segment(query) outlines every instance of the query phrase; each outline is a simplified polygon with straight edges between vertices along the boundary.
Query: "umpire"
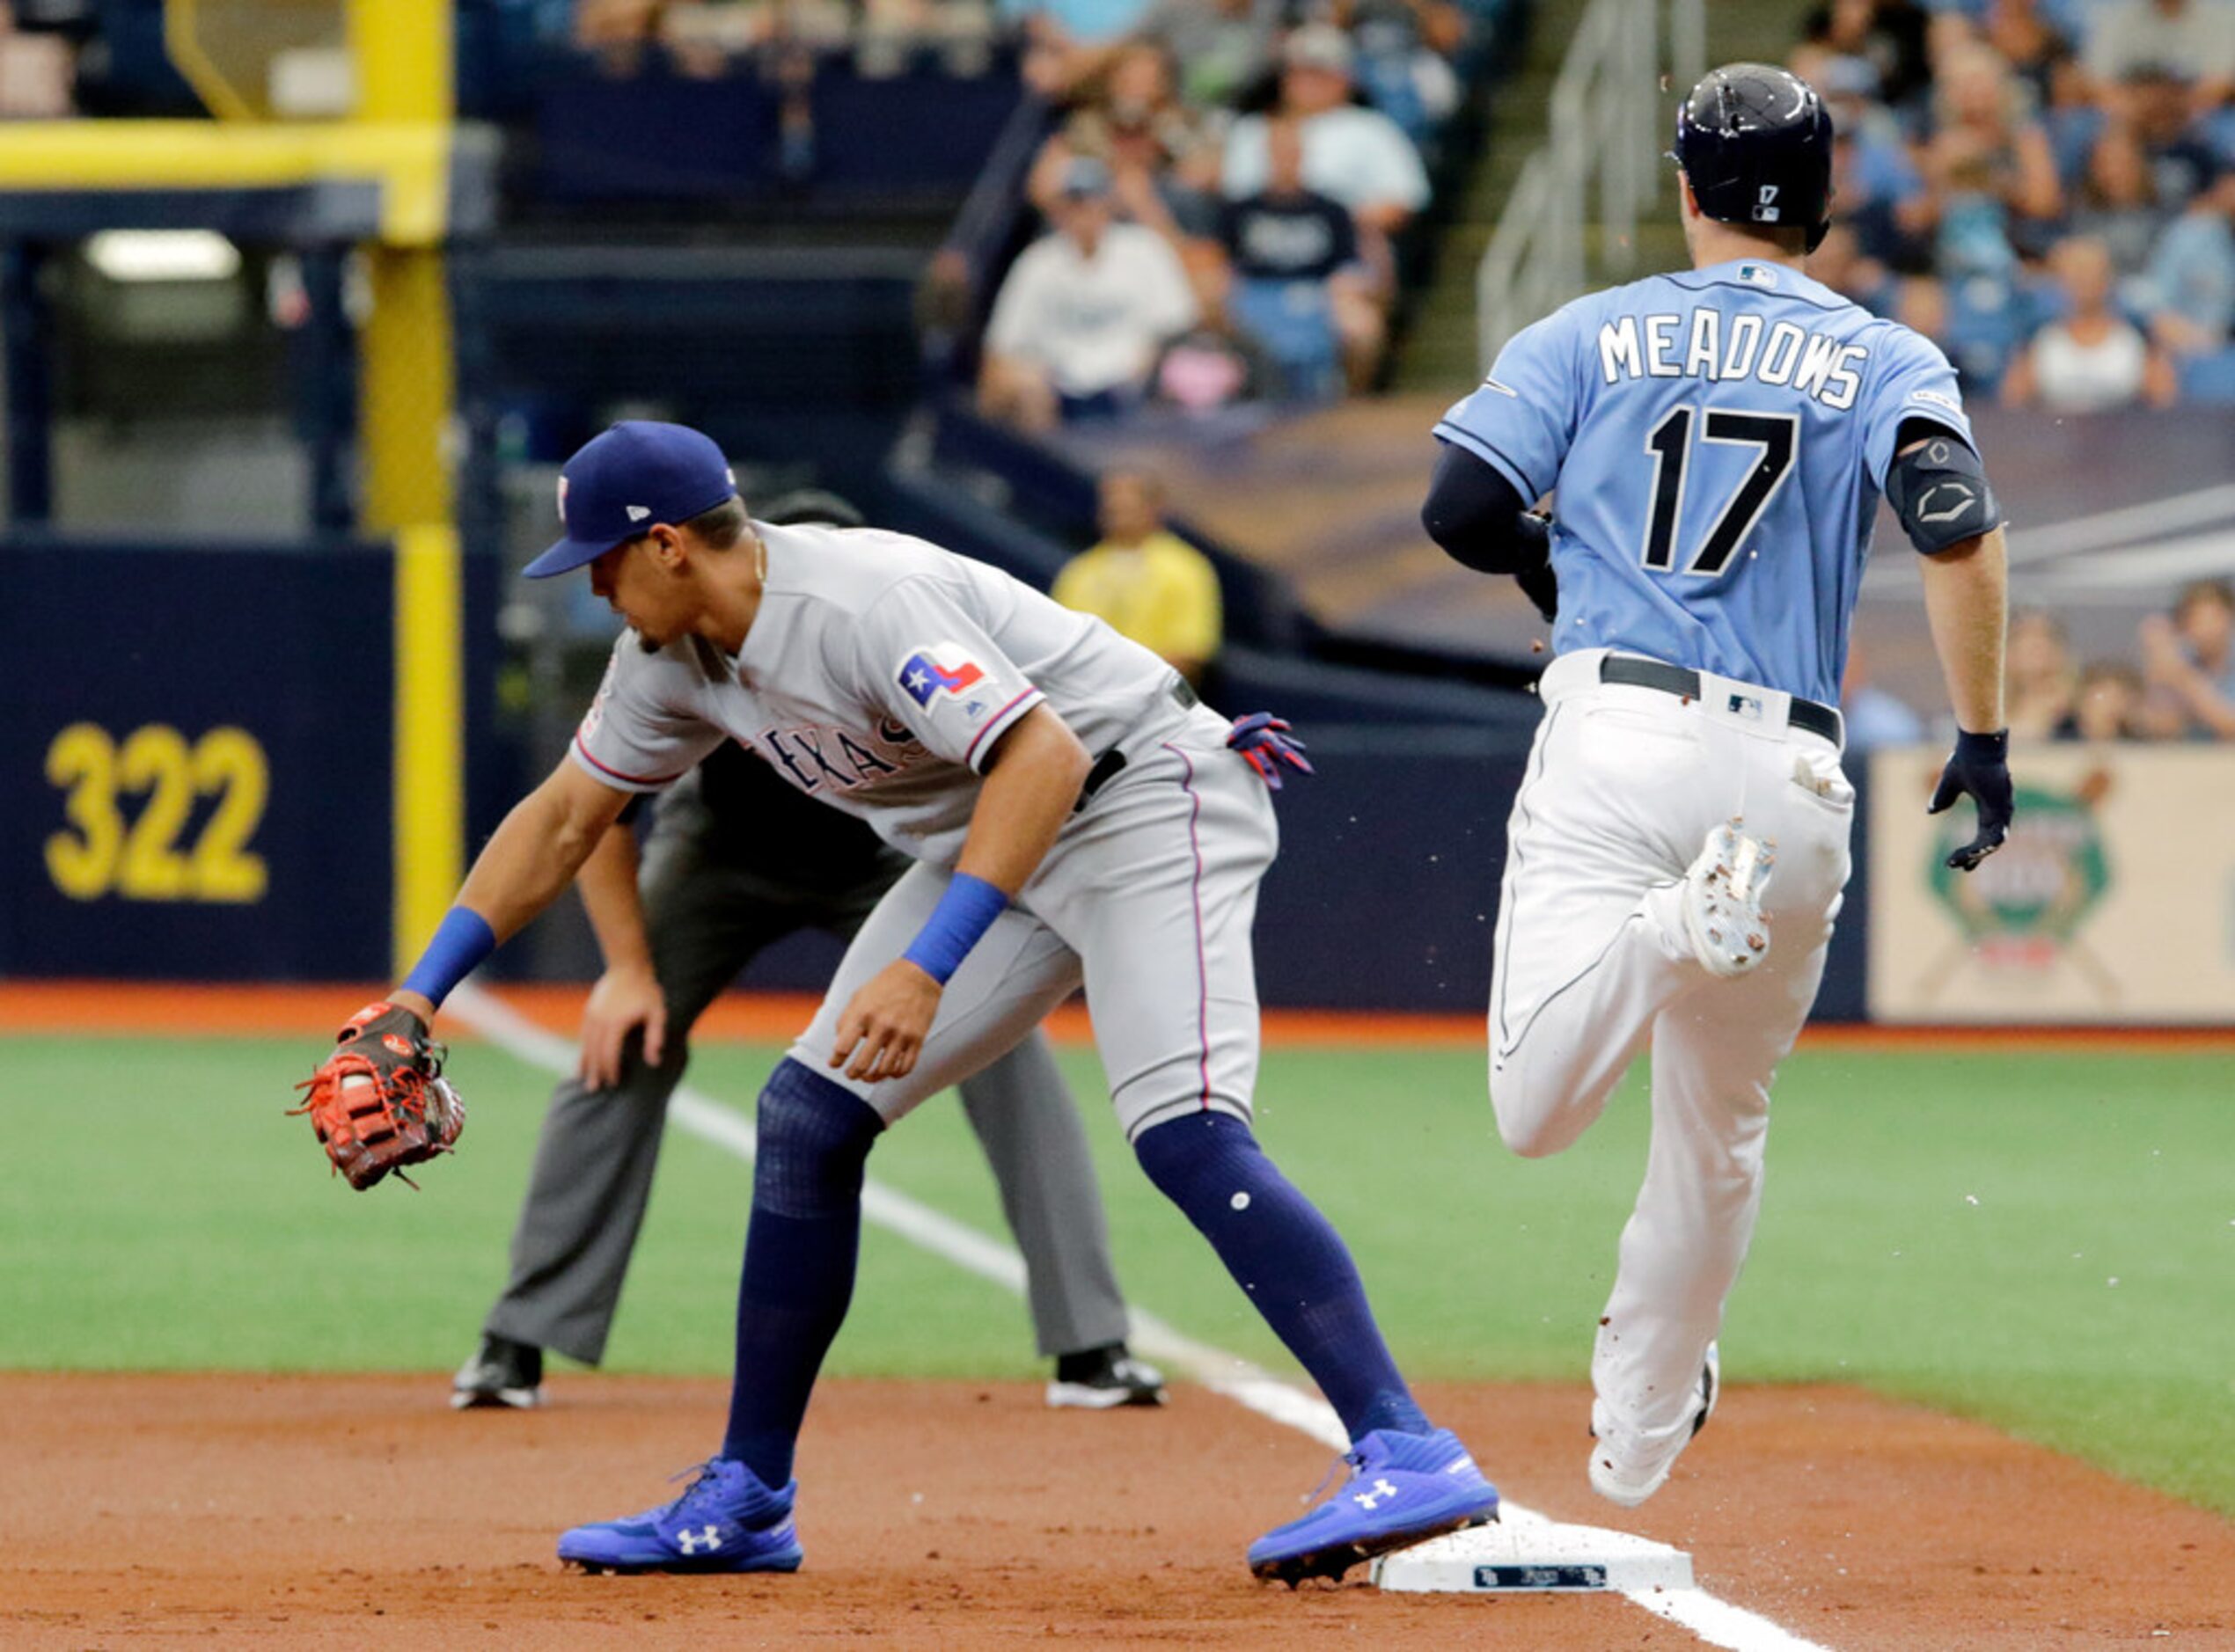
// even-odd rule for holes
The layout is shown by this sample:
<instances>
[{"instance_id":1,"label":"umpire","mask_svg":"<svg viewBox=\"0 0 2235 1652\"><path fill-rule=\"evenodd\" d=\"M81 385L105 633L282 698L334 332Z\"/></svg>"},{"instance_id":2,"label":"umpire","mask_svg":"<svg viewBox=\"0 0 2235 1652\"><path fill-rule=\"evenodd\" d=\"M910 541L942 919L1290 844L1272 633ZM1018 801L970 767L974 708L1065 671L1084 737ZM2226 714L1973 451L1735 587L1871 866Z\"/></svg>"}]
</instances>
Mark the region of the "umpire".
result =
<instances>
[{"instance_id":1,"label":"umpire","mask_svg":"<svg viewBox=\"0 0 2235 1652\"><path fill-rule=\"evenodd\" d=\"M661 800L642 861L641 931L622 883L627 938L648 937L656 985L634 1004L618 988L614 938L592 882L600 863L585 867L582 886L609 966L585 1017L583 1072L554 1089L511 1247L509 1281L486 1318L480 1348L454 1378L452 1406L528 1407L539 1403L544 1349L599 1364L653 1181L668 1103L685 1071L689 1030L715 996L766 947L802 928L822 928L848 939L909 863L857 820L840 818L773 776L758 758L731 743L717 749ZM1057 1362L1048 1404L1099 1408L1161 1403L1162 1376L1126 1350L1127 1312L1113 1272L1100 1196L1079 1111L1040 1033L960 1087L964 1110L994 1173L1006 1218L1023 1256L1039 1353ZM861 526L860 514L837 496L807 491L773 504L765 521ZM634 842L600 850L625 855Z\"/></svg>"}]
</instances>

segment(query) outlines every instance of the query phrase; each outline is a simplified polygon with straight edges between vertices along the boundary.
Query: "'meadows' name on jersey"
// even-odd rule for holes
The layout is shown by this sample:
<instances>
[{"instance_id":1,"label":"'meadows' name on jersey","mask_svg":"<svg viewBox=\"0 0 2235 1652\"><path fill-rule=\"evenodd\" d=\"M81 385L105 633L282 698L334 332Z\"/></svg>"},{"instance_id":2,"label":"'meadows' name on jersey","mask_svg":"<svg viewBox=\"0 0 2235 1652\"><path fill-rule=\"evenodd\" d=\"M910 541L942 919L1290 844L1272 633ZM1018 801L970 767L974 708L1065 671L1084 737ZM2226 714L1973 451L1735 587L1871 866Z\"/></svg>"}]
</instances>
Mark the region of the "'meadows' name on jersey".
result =
<instances>
[{"instance_id":1,"label":"'meadows' name on jersey","mask_svg":"<svg viewBox=\"0 0 2235 1652\"><path fill-rule=\"evenodd\" d=\"M1835 410L1846 411L1857 401L1870 353L1868 347L1804 329L1792 321L1768 323L1759 315L1701 307L1689 312L1623 316L1602 324L1598 333L1599 360L1605 382L1612 385L1624 379L1689 377L1715 382L1748 379L1768 385L1791 387Z\"/></svg>"}]
</instances>

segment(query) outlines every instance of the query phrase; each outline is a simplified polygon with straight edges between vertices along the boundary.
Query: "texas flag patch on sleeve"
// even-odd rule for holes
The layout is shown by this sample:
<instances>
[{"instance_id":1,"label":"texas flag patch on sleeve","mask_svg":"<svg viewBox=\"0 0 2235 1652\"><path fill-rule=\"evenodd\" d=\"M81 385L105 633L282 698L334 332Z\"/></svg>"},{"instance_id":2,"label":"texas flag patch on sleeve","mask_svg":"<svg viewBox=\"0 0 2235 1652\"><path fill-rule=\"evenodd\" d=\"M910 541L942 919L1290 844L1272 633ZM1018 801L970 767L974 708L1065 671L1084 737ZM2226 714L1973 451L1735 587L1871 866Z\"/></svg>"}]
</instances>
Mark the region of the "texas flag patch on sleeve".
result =
<instances>
[{"instance_id":1,"label":"texas flag patch on sleeve","mask_svg":"<svg viewBox=\"0 0 2235 1652\"><path fill-rule=\"evenodd\" d=\"M964 649L951 643L938 643L911 654L901 665L898 675L899 683L919 705L928 709L936 697L942 694L951 697L964 696L985 680L986 671Z\"/></svg>"}]
</instances>

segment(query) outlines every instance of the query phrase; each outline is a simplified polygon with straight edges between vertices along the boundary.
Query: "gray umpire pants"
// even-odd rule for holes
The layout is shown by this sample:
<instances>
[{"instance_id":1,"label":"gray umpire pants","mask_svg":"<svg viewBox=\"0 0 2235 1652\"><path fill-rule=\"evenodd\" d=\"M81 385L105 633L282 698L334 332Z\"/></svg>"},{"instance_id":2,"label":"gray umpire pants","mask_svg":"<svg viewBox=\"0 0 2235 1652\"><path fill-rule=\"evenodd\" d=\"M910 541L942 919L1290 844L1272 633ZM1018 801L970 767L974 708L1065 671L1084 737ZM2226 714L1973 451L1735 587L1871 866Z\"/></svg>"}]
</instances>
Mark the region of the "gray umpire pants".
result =
<instances>
[{"instance_id":1,"label":"gray umpire pants","mask_svg":"<svg viewBox=\"0 0 2235 1652\"><path fill-rule=\"evenodd\" d=\"M688 1032L705 1009L759 950L802 927L825 927L851 937L905 862L840 895L783 888L737 864L709 830L710 817L695 799L678 795L662 808L646 850L641 881L653 959L669 1007L666 1049L657 1066L643 1062L639 1040L631 1038L618 1085L597 1092L571 1078L555 1088L541 1131L529 1190L511 1241L509 1281L484 1322L487 1333L560 1353L593 1366L600 1362L655 1175L668 1104L686 1065ZM1048 1357L1120 1341L1128 1334L1126 1312L1109 1252L1105 1217L1080 1113L1042 1035L1035 1033L1010 1054L959 1085L964 1109L995 1176L1005 1217L1023 1258L1039 1354Z\"/></svg>"}]
</instances>

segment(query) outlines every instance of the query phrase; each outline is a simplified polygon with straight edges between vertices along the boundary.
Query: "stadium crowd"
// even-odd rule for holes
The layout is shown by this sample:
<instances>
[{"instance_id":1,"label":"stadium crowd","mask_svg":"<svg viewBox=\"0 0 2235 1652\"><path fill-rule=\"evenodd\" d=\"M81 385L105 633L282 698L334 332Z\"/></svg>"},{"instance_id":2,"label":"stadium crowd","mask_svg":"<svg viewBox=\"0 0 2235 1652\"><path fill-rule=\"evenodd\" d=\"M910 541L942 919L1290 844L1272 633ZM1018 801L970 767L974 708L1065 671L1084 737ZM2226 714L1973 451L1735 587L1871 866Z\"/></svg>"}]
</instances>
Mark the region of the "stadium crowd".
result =
<instances>
[{"instance_id":1,"label":"stadium crowd","mask_svg":"<svg viewBox=\"0 0 2235 1652\"><path fill-rule=\"evenodd\" d=\"M2012 618L2007 645L2005 696L2012 737L2027 741L2235 741L2235 585L2224 580L2200 580L2183 587L2167 613L2150 615L2137 627L2135 658L2077 660L2065 625L2046 608L2023 609ZM1858 642L1851 650L1842 699L1850 749L1916 743L1931 737L1924 720L1906 703L1873 680L1866 649Z\"/></svg>"},{"instance_id":2,"label":"stadium crowd","mask_svg":"<svg viewBox=\"0 0 2235 1652\"><path fill-rule=\"evenodd\" d=\"M1836 121L1836 223L1811 267L1820 279L1875 311L1904 319L1946 347L1973 393L2061 413L2235 398L2235 2L2218 0L1832 0L1814 9L1788 61L1825 94Z\"/></svg>"},{"instance_id":3,"label":"stadium crowd","mask_svg":"<svg viewBox=\"0 0 2235 1652\"><path fill-rule=\"evenodd\" d=\"M1929 334L1950 354L1973 396L2068 413L2235 399L2235 0L1828 0L1809 12L1788 62L1824 92L1836 122L1836 222L1810 267L1828 286ZM2143 622L2131 658L2076 660L2063 625L2046 610L2019 612L2011 628L2008 692L2012 734L2034 740L2235 739L2235 589L2214 580L2184 588L2169 613ZM1924 735L1916 715L1875 683L1858 650L1844 696L1855 744L1894 743Z\"/></svg>"},{"instance_id":4,"label":"stadium crowd","mask_svg":"<svg viewBox=\"0 0 2235 1652\"><path fill-rule=\"evenodd\" d=\"M1152 403L1198 413L1244 400L1319 401L1371 384L1383 355L1397 278L1397 238L1431 199L1423 148L1459 101L1454 56L1480 22L1447 0L1342 0L1327 17L1300 22L1286 0L1150 0L1145 4L1042 0L1023 11L1026 77L1062 111L1030 172L1026 192L1048 229L1019 259L997 295L986 339L978 392L986 412L1030 429Z\"/></svg>"},{"instance_id":5,"label":"stadium crowd","mask_svg":"<svg viewBox=\"0 0 2235 1652\"><path fill-rule=\"evenodd\" d=\"M2063 627L2054 615L2041 610L2024 610L2013 618L2009 642L2006 698L2013 737L2063 740L2145 739L2235 740L2235 587L2222 580L2193 582L2180 592L2169 614L2150 616L2137 629L2138 665L2107 658L2076 663Z\"/></svg>"}]
</instances>

